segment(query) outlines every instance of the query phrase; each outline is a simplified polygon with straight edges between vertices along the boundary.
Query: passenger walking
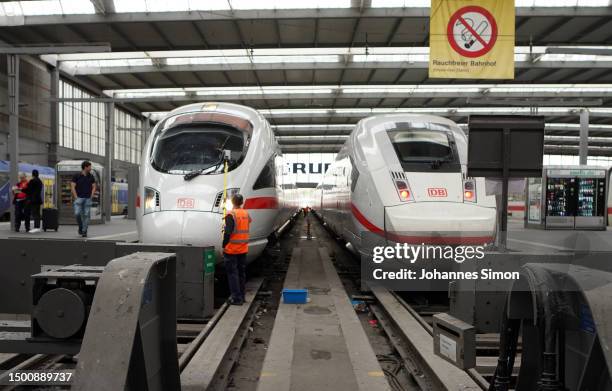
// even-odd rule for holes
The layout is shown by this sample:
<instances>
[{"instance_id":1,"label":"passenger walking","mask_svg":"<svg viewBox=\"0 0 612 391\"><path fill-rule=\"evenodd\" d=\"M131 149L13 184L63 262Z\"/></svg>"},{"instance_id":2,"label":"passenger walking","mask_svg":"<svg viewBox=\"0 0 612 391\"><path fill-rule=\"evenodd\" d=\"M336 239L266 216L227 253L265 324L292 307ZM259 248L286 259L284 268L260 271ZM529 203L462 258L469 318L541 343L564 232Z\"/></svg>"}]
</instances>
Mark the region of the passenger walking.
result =
<instances>
[{"instance_id":1,"label":"passenger walking","mask_svg":"<svg viewBox=\"0 0 612 391\"><path fill-rule=\"evenodd\" d=\"M19 176L20 182L13 187L13 192L14 196L13 199L15 214L15 231L19 233L21 225L21 220L25 220L25 228L26 232L30 232L30 215L28 201L28 183L27 178L25 174L21 173Z\"/></svg>"},{"instance_id":2,"label":"passenger walking","mask_svg":"<svg viewBox=\"0 0 612 391\"><path fill-rule=\"evenodd\" d=\"M78 233L83 237L87 237L87 233L90 216L90 211L92 203L92 198L96 191L96 184L94 176L91 174L92 166L90 161L84 161L81 166L83 170L72 178L71 189L73 198L74 214L75 214L78 226Z\"/></svg>"},{"instance_id":3,"label":"passenger walking","mask_svg":"<svg viewBox=\"0 0 612 391\"><path fill-rule=\"evenodd\" d=\"M243 198L241 194L235 194L231 200L233 207L231 211L225 216L225 228L223 240L223 253L226 272L231 293L231 297L229 303L232 305L242 305L245 300L246 260L248 252L249 232L249 227L251 219L246 210L242 208Z\"/></svg>"},{"instance_id":4,"label":"passenger walking","mask_svg":"<svg viewBox=\"0 0 612 391\"><path fill-rule=\"evenodd\" d=\"M29 182L27 186L27 196L30 212L31 217L34 221L34 229L29 232L36 232L40 232L41 213L41 209L43 202L43 184L39 177L39 172L35 168L32 172L32 177Z\"/></svg>"}]
</instances>

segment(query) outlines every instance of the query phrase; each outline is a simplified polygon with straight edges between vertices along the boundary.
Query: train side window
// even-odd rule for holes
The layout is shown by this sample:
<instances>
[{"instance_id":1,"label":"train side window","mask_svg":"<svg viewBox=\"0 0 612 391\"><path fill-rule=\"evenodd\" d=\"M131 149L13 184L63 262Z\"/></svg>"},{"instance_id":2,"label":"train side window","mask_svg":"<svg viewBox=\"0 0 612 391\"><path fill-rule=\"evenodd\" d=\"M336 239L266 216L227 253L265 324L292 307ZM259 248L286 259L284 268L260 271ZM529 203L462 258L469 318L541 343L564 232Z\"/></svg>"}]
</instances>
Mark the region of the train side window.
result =
<instances>
[{"instance_id":1,"label":"train side window","mask_svg":"<svg viewBox=\"0 0 612 391\"><path fill-rule=\"evenodd\" d=\"M262 170L260 174L256 180L253 186L253 190L256 190L266 188L272 188L276 187L275 173L274 158L268 161Z\"/></svg>"}]
</instances>

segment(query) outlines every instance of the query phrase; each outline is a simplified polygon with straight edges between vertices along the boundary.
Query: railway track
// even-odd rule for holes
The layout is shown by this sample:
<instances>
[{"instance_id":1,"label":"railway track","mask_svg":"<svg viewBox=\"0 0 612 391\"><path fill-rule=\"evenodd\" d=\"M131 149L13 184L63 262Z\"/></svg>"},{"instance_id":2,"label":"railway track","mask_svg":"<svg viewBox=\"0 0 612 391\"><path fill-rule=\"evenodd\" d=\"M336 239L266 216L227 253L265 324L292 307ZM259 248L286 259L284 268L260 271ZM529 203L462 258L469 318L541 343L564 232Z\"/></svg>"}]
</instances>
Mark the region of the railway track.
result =
<instances>
[{"instance_id":1,"label":"railway track","mask_svg":"<svg viewBox=\"0 0 612 391\"><path fill-rule=\"evenodd\" d=\"M376 333L384 334L388 347L383 347L377 355L389 384L394 391L433 390L456 390L473 391L486 390L489 386L487 380L493 373L497 358L498 335L493 334L477 335L477 367L466 372L433 355L432 315L448 310L444 304L421 301L409 302L404 295L378 288L364 295L360 290L359 264L338 242L327 237L322 226L312 228L313 239L328 247L334 266L344 285L348 297L365 300L370 314L360 314L363 325L373 339ZM219 307L211 318L201 322L181 320L177 323L177 348L182 390L223 390L233 385L233 376L244 376L238 363L254 359L248 355L241 356L241 351L257 317L262 302L277 300L279 292L269 292L264 280L283 281L290 251L272 251L275 262L249 281L246 305L238 307L224 304ZM68 356L0 354L0 370L74 370L76 359ZM291 231L283 247L291 250L291 242L303 236L301 224L296 224L298 228ZM254 389L258 383L256 378L251 385L236 389ZM369 320L375 320L377 331L367 330L373 328ZM19 386L12 386L1 390L19 390ZM281 283L272 289L280 290Z\"/></svg>"}]
</instances>

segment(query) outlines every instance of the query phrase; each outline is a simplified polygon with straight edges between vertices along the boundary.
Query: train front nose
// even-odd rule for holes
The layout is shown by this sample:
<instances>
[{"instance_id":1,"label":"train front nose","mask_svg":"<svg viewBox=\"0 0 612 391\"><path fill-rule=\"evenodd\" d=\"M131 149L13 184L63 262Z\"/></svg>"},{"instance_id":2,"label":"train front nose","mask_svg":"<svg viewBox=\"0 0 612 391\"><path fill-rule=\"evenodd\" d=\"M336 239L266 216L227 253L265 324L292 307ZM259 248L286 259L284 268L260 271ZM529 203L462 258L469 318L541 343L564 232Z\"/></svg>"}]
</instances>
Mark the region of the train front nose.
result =
<instances>
[{"instance_id":1,"label":"train front nose","mask_svg":"<svg viewBox=\"0 0 612 391\"><path fill-rule=\"evenodd\" d=\"M218 213L208 212L188 212L187 211L163 211L151 213L143 216L141 230L141 241L147 243L178 244L200 246L209 246L214 245L219 252L222 241L222 215Z\"/></svg>"},{"instance_id":2,"label":"train front nose","mask_svg":"<svg viewBox=\"0 0 612 391\"><path fill-rule=\"evenodd\" d=\"M484 207L469 203L443 202L419 202L387 207L385 213L385 224L387 232L396 237L398 241L417 244L442 244L455 245L470 244L479 245L490 243L494 240L496 223L496 212L495 208Z\"/></svg>"}]
</instances>

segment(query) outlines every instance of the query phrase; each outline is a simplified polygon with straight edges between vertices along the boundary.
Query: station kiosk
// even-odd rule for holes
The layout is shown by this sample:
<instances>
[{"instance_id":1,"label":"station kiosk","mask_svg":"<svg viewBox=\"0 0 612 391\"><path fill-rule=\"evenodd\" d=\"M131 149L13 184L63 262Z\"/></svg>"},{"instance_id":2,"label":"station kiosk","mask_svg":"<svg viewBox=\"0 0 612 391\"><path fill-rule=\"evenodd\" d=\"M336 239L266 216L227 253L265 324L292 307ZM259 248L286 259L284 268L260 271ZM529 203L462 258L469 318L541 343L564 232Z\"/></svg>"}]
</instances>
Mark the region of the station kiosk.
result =
<instances>
[{"instance_id":1,"label":"station kiosk","mask_svg":"<svg viewBox=\"0 0 612 391\"><path fill-rule=\"evenodd\" d=\"M606 230L607 196L608 192L607 169L603 167L589 166L550 166L544 168L542 178L529 178L526 187L526 209L525 226L530 228L559 229L583 229Z\"/></svg>"},{"instance_id":2,"label":"station kiosk","mask_svg":"<svg viewBox=\"0 0 612 391\"><path fill-rule=\"evenodd\" d=\"M59 215L59 223L63 225L77 224L74 214L73 203L71 192L71 183L74 176L82 171L81 167L82 161L72 160L65 160L56 164L56 179L58 199L57 204ZM92 198L92 205L90 215L90 224L100 224L104 223L103 197L104 191L104 176L105 174L104 167L99 164L92 162L92 174L95 179L98 191Z\"/></svg>"}]
</instances>

